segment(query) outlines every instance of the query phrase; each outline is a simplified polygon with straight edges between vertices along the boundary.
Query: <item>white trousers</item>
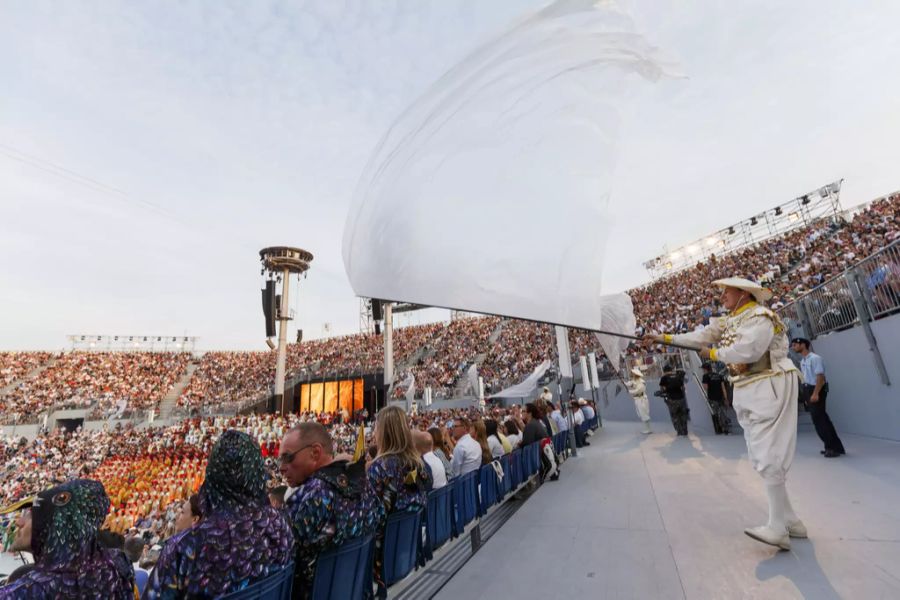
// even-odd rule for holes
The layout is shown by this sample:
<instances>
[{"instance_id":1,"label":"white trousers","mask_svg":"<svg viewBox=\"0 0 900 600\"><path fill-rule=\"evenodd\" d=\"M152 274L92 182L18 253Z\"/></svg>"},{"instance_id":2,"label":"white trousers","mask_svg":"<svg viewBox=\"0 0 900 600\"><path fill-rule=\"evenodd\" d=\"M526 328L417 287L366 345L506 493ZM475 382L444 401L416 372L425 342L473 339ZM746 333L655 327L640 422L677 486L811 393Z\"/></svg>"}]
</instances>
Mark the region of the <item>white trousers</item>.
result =
<instances>
[{"instance_id":1,"label":"white trousers","mask_svg":"<svg viewBox=\"0 0 900 600\"><path fill-rule=\"evenodd\" d=\"M784 483L795 453L797 433L797 400L799 381L795 370L763 379L735 388L733 405L739 422L744 431L750 462L768 485Z\"/></svg>"},{"instance_id":2,"label":"white trousers","mask_svg":"<svg viewBox=\"0 0 900 600\"><path fill-rule=\"evenodd\" d=\"M641 421L645 422L650 420L650 415L649 400L645 394L634 396L634 402L636 411L638 416Z\"/></svg>"}]
</instances>

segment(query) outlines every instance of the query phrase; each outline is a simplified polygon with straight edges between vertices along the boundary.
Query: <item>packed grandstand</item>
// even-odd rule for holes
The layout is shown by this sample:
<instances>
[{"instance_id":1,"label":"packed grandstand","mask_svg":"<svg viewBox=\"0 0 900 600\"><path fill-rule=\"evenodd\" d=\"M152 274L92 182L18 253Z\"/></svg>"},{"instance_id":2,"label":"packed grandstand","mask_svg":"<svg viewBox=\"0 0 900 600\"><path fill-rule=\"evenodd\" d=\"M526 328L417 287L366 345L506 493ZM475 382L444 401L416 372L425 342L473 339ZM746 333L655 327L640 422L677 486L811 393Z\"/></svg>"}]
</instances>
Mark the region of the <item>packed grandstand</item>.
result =
<instances>
[{"instance_id":1,"label":"packed grandstand","mask_svg":"<svg viewBox=\"0 0 900 600\"><path fill-rule=\"evenodd\" d=\"M214 442L225 429L242 430L257 439L271 474L270 486L280 483L275 463L282 434L299 421L316 420L328 425L341 451L352 451L356 439L358 415L319 414L214 416L201 415L195 411L217 405L253 402L268 395L275 370L274 352L208 352L196 356L186 352L6 352L0 353L0 419L7 424L40 423L43 416L58 409L84 409L88 420L135 417L132 422L93 429L39 431L31 440L11 431L0 440L4 465L0 483L0 494L6 504L73 477L88 476L102 480L113 503L105 525L117 533L148 532L154 543L171 535L180 506L202 483L206 459ZM774 307L785 305L900 237L900 193L874 201L851 218L819 220L730 255L715 257L631 291L639 331L690 331L721 311L710 282L737 272L766 283L775 291ZM520 381L543 361L557 356L550 326L498 317L467 317L452 321L398 328L393 338L397 373L413 373L419 398L425 388L431 388L436 399L464 394L464 375L474 363L489 392ZM358 334L289 344L287 362L288 378L302 371L310 378L376 373L382 366L383 343L380 335ZM592 333L572 330L569 337L573 356L600 350ZM166 400L184 417L148 427L145 414L159 410ZM474 409L450 409L419 418L425 427L465 414L474 417ZM900 296L900 264L886 265L883 286Z\"/></svg>"}]
</instances>

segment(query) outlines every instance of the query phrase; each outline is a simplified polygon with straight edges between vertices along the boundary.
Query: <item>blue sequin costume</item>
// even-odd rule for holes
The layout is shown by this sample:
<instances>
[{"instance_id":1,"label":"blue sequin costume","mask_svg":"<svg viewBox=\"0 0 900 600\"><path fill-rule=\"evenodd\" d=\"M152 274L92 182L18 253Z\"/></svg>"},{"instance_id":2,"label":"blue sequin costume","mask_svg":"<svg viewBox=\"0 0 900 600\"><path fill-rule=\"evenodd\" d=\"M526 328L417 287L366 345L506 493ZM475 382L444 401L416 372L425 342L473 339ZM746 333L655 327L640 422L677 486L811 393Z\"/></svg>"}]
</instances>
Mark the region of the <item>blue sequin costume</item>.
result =
<instances>
[{"instance_id":1,"label":"blue sequin costume","mask_svg":"<svg viewBox=\"0 0 900 600\"><path fill-rule=\"evenodd\" d=\"M110 502L102 483L92 480L76 479L38 494L32 506L32 552L35 559L35 568L12 583L0 588L0 599L33 600L50 598L64 600L105 598L118 600L135 599L133 567L121 551L103 548L97 543L97 533L109 510Z\"/></svg>"},{"instance_id":2,"label":"blue sequin costume","mask_svg":"<svg viewBox=\"0 0 900 600\"><path fill-rule=\"evenodd\" d=\"M284 514L270 505L266 496L264 463L258 446L249 435L230 429L223 434L212 449L206 471L206 478L199 492L204 519L166 544L152 573L143 599L212 598L241 589L267 576L292 561L293 535Z\"/></svg>"},{"instance_id":3,"label":"blue sequin costume","mask_svg":"<svg viewBox=\"0 0 900 600\"><path fill-rule=\"evenodd\" d=\"M368 467L367 474L369 482L376 494L382 501L386 516L395 512L423 510L427 504L427 472L422 468L406 465L397 455L379 456ZM383 561L383 542L384 530L382 526L376 536L374 576L380 598L386 597L386 588L381 578L381 569Z\"/></svg>"},{"instance_id":4,"label":"blue sequin costume","mask_svg":"<svg viewBox=\"0 0 900 600\"><path fill-rule=\"evenodd\" d=\"M339 460L317 470L287 499L285 509L292 524L297 545L293 598L306 598L312 586L317 556L322 552L347 540L374 533L381 527L384 519L383 505L367 482L364 463L349 463L343 460Z\"/></svg>"}]
</instances>

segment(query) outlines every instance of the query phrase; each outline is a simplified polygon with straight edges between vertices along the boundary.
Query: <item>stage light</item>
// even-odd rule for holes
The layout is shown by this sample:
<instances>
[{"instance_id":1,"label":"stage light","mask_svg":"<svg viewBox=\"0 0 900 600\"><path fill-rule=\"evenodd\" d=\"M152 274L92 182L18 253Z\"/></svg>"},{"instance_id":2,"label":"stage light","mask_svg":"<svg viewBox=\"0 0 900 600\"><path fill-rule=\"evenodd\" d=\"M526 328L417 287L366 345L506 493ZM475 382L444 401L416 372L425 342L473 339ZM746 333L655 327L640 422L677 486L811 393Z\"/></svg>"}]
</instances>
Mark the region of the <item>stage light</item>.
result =
<instances>
[{"instance_id":1,"label":"stage light","mask_svg":"<svg viewBox=\"0 0 900 600\"><path fill-rule=\"evenodd\" d=\"M676 252L678 251L674 252L669 256L670 260L678 260L681 256L680 252Z\"/></svg>"},{"instance_id":2,"label":"stage light","mask_svg":"<svg viewBox=\"0 0 900 600\"><path fill-rule=\"evenodd\" d=\"M270 350L275 350L276 348L276 346L271 339L272 338L266 338L266 343Z\"/></svg>"},{"instance_id":3,"label":"stage light","mask_svg":"<svg viewBox=\"0 0 900 600\"><path fill-rule=\"evenodd\" d=\"M821 198L823 198L827 197L829 189L827 185L819 189L819 194Z\"/></svg>"},{"instance_id":4,"label":"stage light","mask_svg":"<svg viewBox=\"0 0 900 600\"><path fill-rule=\"evenodd\" d=\"M793 212L788 215L788 221L792 223L797 221L801 218L797 212Z\"/></svg>"},{"instance_id":5,"label":"stage light","mask_svg":"<svg viewBox=\"0 0 900 600\"><path fill-rule=\"evenodd\" d=\"M729 227L728 232L729 235L733 235L735 234L735 230L733 226L731 227Z\"/></svg>"},{"instance_id":6,"label":"stage light","mask_svg":"<svg viewBox=\"0 0 900 600\"><path fill-rule=\"evenodd\" d=\"M808 195L804 195L801 199L801 203L802 205L806 205L810 203L810 199Z\"/></svg>"},{"instance_id":7,"label":"stage light","mask_svg":"<svg viewBox=\"0 0 900 600\"><path fill-rule=\"evenodd\" d=\"M182 344L179 342L180 343L176 343L176 347L179 348L181 348Z\"/></svg>"},{"instance_id":8,"label":"stage light","mask_svg":"<svg viewBox=\"0 0 900 600\"><path fill-rule=\"evenodd\" d=\"M95 343L93 342L92 342L89 344L91 348L95 347Z\"/></svg>"},{"instance_id":9,"label":"stage light","mask_svg":"<svg viewBox=\"0 0 900 600\"><path fill-rule=\"evenodd\" d=\"M711 237L706 240L706 245L709 247L715 246L719 241L716 237Z\"/></svg>"},{"instance_id":10,"label":"stage light","mask_svg":"<svg viewBox=\"0 0 900 600\"><path fill-rule=\"evenodd\" d=\"M751 226L756 226L758 223L758 221L756 217L752 217L754 218L751 218L750 223Z\"/></svg>"},{"instance_id":11,"label":"stage light","mask_svg":"<svg viewBox=\"0 0 900 600\"><path fill-rule=\"evenodd\" d=\"M667 262L665 266L665 267L667 270L671 270L673 266L671 262Z\"/></svg>"},{"instance_id":12,"label":"stage light","mask_svg":"<svg viewBox=\"0 0 900 600\"><path fill-rule=\"evenodd\" d=\"M689 254L694 254L698 252L699 251L699 247L694 244L690 244L686 249Z\"/></svg>"},{"instance_id":13,"label":"stage light","mask_svg":"<svg viewBox=\"0 0 900 600\"><path fill-rule=\"evenodd\" d=\"M134 342L134 347L138 347L140 346L140 342Z\"/></svg>"},{"instance_id":14,"label":"stage light","mask_svg":"<svg viewBox=\"0 0 900 600\"><path fill-rule=\"evenodd\" d=\"M782 211L781 207L777 207L775 210L775 216L779 216L782 215Z\"/></svg>"}]
</instances>

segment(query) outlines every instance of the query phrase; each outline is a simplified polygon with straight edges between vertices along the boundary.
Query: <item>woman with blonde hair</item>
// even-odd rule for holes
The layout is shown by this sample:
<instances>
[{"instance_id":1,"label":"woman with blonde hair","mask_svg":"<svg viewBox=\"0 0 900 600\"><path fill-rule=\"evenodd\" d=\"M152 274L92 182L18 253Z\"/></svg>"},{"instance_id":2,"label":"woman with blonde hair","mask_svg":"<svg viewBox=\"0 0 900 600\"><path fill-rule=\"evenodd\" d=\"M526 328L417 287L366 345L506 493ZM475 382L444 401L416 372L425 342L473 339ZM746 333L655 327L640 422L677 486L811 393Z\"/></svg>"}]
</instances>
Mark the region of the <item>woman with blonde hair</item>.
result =
<instances>
[{"instance_id":1,"label":"woman with blonde hair","mask_svg":"<svg viewBox=\"0 0 900 600\"><path fill-rule=\"evenodd\" d=\"M424 509L427 503L427 479L430 477L420 456L414 445L412 435L405 412L397 406L389 406L380 410L375 417L374 438L377 451L376 456L367 469L368 480L373 489L384 505L386 515L405 511L414 512ZM378 598L386 597L386 588L381 578L383 559L384 527L377 532L375 542L376 546L374 572L375 579L378 586Z\"/></svg>"},{"instance_id":2,"label":"woman with blonde hair","mask_svg":"<svg viewBox=\"0 0 900 600\"><path fill-rule=\"evenodd\" d=\"M493 456L488 442L486 428L484 421L480 419L477 419L472 421L470 432L471 437L477 441L481 448L482 452L482 465L486 465L493 461Z\"/></svg>"}]
</instances>

